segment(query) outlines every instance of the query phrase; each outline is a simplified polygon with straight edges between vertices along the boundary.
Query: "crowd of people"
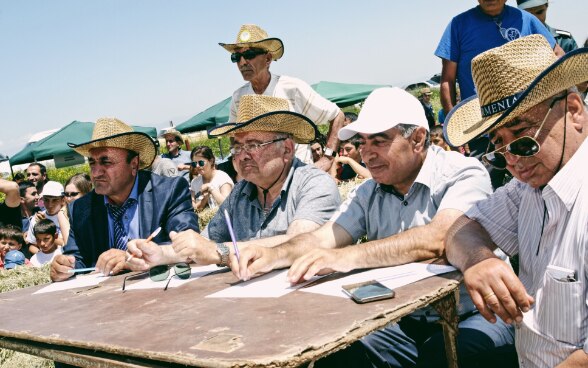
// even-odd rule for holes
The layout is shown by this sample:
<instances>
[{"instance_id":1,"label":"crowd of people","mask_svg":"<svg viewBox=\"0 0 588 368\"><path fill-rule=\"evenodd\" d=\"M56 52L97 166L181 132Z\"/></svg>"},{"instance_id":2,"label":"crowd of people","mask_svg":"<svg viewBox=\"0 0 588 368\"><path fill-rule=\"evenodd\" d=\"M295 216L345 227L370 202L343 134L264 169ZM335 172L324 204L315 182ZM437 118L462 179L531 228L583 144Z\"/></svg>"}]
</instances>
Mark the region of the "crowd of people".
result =
<instances>
[{"instance_id":1,"label":"crowd of people","mask_svg":"<svg viewBox=\"0 0 588 368\"><path fill-rule=\"evenodd\" d=\"M209 137L230 137L230 157L221 167L209 146L187 146L181 133L172 128L164 133L167 153L160 154L157 141L115 118L98 118L90 141L69 143L71 148L88 159L91 174L75 174L64 185L50 180L42 163L31 163L20 183L0 179L0 191L6 195L0 206L0 268L49 265L53 282L70 279L72 269L92 267L105 274L147 270L155 266L182 262L228 266L239 280L247 280L279 268L288 268L289 282L298 283L319 274L383 267L444 257L464 273L459 306L458 358L460 367L588 367L588 228L588 177L581 164L588 158L588 110L586 99L588 77L588 48L579 49L569 33L545 25L548 0L517 0L519 10L504 1L478 0L479 5L451 19L436 49L442 68L440 95L443 114L435 115L429 87L421 90L418 98L399 88L378 88L369 95L358 115L343 112L300 79L270 73L270 64L284 55L284 43L255 25L242 25L234 43L221 43L247 83L233 93L229 122L208 130ZM443 337L434 311L423 308L337 352L314 363L318 367L446 367ZM357 186L342 203L337 183L357 179ZM204 229L198 227L198 213L208 207L217 212ZM519 255L518 275L509 264L509 257ZM330 124L326 137L319 133L316 124ZM225 212L233 219L233 235L227 226ZM231 244L232 234L236 239L240 258Z\"/></svg>"}]
</instances>

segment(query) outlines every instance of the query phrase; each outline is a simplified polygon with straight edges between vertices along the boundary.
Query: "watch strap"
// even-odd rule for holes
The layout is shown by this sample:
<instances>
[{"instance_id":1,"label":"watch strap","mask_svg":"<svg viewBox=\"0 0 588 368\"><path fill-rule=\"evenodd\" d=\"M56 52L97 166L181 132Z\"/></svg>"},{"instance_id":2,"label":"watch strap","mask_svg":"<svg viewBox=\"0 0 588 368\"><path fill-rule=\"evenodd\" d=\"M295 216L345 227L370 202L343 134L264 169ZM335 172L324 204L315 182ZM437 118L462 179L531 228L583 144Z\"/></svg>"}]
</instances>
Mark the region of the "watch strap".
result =
<instances>
[{"instance_id":1,"label":"watch strap","mask_svg":"<svg viewBox=\"0 0 588 368\"><path fill-rule=\"evenodd\" d=\"M325 147L324 151L324 155L330 157L334 158L336 156L336 152L330 148L326 147Z\"/></svg>"},{"instance_id":2,"label":"watch strap","mask_svg":"<svg viewBox=\"0 0 588 368\"><path fill-rule=\"evenodd\" d=\"M218 242L216 244L217 248L217 252L220 256L221 260L219 264L216 265L220 267L228 266L229 264L229 256L230 252L228 246L227 247L224 243Z\"/></svg>"}]
</instances>

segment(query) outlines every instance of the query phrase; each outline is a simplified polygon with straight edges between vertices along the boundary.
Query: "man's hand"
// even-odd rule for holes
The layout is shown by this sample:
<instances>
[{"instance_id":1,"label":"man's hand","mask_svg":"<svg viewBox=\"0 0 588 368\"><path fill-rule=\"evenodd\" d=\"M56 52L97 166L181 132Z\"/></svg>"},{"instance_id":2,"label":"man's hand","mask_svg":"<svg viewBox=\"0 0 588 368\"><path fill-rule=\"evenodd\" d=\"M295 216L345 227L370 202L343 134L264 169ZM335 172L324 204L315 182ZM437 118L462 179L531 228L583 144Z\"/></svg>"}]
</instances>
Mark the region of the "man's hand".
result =
<instances>
[{"instance_id":1,"label":"man's hand","mask_svg":"<svg viewBox=\"0 0 588 368\"><path fill-rule=\"evenodd\" d=\"M271 248L253 245L249 245L240 249L239 263L231 252L231 260L230 264L233 274L238 278L245 281L269 272L277 268L277 251L275 248Z\"/></svg>"},{"instance_id":2,"label":"man's hand","mask_svg":"<svg viewBox=\"0 0 588 368\"><path fill-rule=\"evenodd\" d=\"M74 269L75 265L75 256L57 255L51 263L50 274L52 282L63 281L73 276L74 274L67 271Z\"/></svg>"},{"instance_id":3,"label":"man's hand","mask_svg":"<svg viewBox=\"0 0 588 368\"><path fill-rule=\"evenodd\" d=\"M523 285L507 263L497 258L488 258L468 268L464 273L464 282L472 300L482 316L492 323L496 322L495 315L498 315L505 323L510 324L514 321L518 323L522 322L522 313L528 311L534 302L534 300L526 291Z\"/></svg>"},{"instance_id":4,"label":"man's hand","mask_svg":"<svg viewBox=\"0 0 588 368\"><path fill-rule=\"evenodd\" d=\"M210 264L216 264L220 262L220 256L216 250L216 243L205 238L193 230L190 229L179 233L170 232L170 237L172 241L172 246L174 251L178 256L180 258L186 261L191 261L197 264L205 265Z\"/></svg>"},{"instance_id":5,"label":"man's hand","mask_svg":"<svg viewBox=\"0 0 588 368\"><path fill-rule=\"evenodd\" d=\"M153 242L146 242L145 239L133 239L127 245L127 251L132 257L127 263L129 268L134 271L145 271L154 266L166 263L163 252L163 247Z\"/></svg>"},{"instance_id":6,"label":"man's hand","mask_svg":"<svg viewBox=\"0 0 588 368\"><path fill-rule=\"evenodd\" d=\"M314 276L327 274L335 271L344 272L349 272L355 268L346 255L351 248L343 248L341 249L315 249L295 260L288 272L288 280L293 284L309 280Z\"/></svg>"},{"instance_id":7,"label":"man's hand","mask_svg":"<svg viewBox=\"0 0 588 368\"><path fill-rule=\"evenodd\" d=\"M328 172L334 160L333 158L326 156L322 156L318 161L314 163L315 166L322 170L326 172Z\"/></svg>"},{"instance_id":8,"label":"man's hand","mask_svg":"<svg viewBox=\"0 0 588 368\"><path fill-rule=\"evenodd\" d=\"M126 262L127 254L125 251L118 249L110 249L107 251L102 253L99 257L96 264L96 270L100 272L105 276L118 274L121 271L126 268Z\"/></svg>"},{"instance_id":9,"label":"man's hand","mask_svg":"<svg viewBox=\"0 0 588 368\"><path fill-rule=\"evenodd\" d=\"M46 219L46 211L39 211L34 214L37 223L42 220Z\"/></svg>"}]
</instances>

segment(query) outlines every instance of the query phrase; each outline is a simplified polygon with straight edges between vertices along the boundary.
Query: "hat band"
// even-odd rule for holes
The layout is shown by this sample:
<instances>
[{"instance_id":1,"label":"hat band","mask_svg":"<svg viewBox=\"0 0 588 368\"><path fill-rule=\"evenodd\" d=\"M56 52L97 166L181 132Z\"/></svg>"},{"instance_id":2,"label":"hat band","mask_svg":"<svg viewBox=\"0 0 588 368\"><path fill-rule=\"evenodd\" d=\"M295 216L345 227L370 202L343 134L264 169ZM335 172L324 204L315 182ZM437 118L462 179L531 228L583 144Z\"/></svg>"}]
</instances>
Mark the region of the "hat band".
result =
<instances>
[{"instance_id":1,"label":"hat band","mask_svg":"<svg viewBox=\"0 0 588 368\"><path fill-rule=\"evenodd\" d=\"M519 98L522 94L522 91L513 95L509 96L497 101L492 102L492 103L481 106L481 112L483 117L485 118L505 111L511 107Z\"/></svg>"}]
</instances>

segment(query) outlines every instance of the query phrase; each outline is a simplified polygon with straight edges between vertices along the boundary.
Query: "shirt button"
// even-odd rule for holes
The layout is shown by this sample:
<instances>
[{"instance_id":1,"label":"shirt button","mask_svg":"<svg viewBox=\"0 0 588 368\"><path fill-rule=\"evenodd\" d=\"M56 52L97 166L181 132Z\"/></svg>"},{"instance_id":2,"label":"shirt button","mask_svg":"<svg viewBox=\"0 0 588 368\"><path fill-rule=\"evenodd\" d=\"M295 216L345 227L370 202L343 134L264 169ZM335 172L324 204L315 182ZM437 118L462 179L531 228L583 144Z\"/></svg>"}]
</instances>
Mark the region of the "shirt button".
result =
<instances>
[{"instance_id":1,"label":"shirt button","mask_svg":"<svg viewBox=\"0 0 588 368\"><path fill-rule=\"evenodd\" d=\"M408 206L408 201L403 201L403 205L406 206Z\"/></svg>"}]
</instances>

